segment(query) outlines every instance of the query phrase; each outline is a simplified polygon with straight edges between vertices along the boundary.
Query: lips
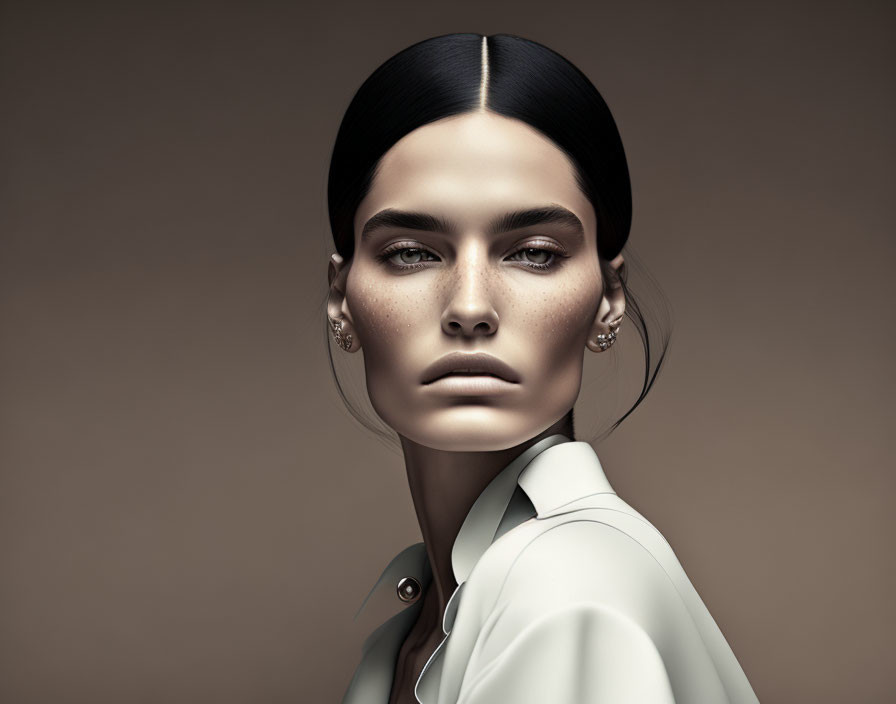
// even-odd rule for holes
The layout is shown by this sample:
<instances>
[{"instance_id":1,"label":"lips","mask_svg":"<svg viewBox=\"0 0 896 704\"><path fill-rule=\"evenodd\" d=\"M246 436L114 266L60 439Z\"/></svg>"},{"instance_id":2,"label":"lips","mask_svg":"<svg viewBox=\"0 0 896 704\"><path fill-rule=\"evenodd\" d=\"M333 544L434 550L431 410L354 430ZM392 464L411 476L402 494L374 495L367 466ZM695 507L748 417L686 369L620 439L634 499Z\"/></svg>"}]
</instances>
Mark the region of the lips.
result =
<instances>
[{"instance_id":1,"label":"lips","mask_svg":"<svg viewBox=\"0 0 896 704\"><path fill-rule=\"evenodd\" d=\"M469 353L453 352L440 358L423 372L421 383L429 384L448 375L465 376L493 376L508 382L515 383L520 383L520 375L509 365L496 357L483 353Z\"/></svg>"}]
</instances>

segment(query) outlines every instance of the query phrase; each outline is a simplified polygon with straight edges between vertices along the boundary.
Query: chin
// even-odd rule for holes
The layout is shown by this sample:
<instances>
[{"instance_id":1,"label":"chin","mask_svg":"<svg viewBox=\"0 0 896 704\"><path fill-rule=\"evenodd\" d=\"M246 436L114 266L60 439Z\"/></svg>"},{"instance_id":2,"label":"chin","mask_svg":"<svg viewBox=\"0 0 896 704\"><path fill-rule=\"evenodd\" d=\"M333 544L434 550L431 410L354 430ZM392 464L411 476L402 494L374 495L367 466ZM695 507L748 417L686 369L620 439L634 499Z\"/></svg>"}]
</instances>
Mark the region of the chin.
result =
<instances>
[{"instance_id":1,"label":"chin","mask_svg":"<svg viewBox=\"0 0 896 704\"><path fill-rule=\"evenodd\" d=\"M501 451L518 445L537 435L553 423L549 420L539 424L540 419L524 412L512 411L494 406L469 404L454 406L436 411L423 412L410 424L400 424L405 427L392 426L399 434L420 445L443 451Z\"/></svg>"}]
</instances>

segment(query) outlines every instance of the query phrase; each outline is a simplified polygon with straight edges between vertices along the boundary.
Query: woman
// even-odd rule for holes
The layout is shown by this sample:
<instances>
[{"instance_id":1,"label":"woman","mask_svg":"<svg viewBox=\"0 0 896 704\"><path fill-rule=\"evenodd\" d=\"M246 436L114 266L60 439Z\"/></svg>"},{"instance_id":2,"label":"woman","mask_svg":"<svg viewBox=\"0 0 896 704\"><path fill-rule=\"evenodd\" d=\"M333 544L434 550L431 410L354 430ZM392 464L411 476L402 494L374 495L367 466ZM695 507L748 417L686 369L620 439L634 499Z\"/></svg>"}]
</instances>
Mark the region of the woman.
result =
<instances>
[{"instance_id":1,"label":"woman","mask_svg":"<svg viewBox=\"0 0 896 704\"><path fill-rule=\"evenodd\" d=\"M580 390L585 349L601 354L612 346L627 312L647 345L647 325L627 289L622 251L631 224L631 193L624 151L611 113L589 80L561 56L538 44L515 36L458 34L423 41L390 58L363 83L346 112L334 146L329 177L329 209L336 250L329 264L328 319L336 346L349 353L363 349L367 389L376 413L400 438L412 496L424 540L397 555L374 588L395 590L403 608L370 636L344 699L344 704L437 704L630 702L757 702L741 667L664 539L652 525L615 495L590 444L574 440L572 410Z\"/></svg>"}]
</instances>

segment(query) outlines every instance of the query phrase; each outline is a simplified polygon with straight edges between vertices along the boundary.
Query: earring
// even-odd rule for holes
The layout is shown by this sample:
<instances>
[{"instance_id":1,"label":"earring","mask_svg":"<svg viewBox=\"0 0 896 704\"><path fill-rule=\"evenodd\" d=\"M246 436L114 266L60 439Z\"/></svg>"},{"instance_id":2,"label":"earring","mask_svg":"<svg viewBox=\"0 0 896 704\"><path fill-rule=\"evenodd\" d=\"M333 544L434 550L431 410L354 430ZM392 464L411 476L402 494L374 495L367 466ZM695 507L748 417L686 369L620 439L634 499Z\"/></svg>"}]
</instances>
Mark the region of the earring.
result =
<instances>
[{"instance_id":1,"label":"earring","mask_svg":"<svg viewBox=\"0 0 896 704\"><path fill-rule=\"evenodd\" d=\"M596 339L601 351L605 351L615 343L617 335L617 331L620 326L623 317L620 317L609 323L610 331L606 334L597 334Z\"/></svg>"},{"instance_id":2,"label":"earring","mask_svg":"<svg viewBox=\"0 0 896 704\"><path fill-rule=\"evenodd\" d=\"M351 348L353 337L351 334L344 332L343 327L344 321L327 316L333 335L335 341L338 346L345 351L347 351Z\"/></svg>"}]
</instances>

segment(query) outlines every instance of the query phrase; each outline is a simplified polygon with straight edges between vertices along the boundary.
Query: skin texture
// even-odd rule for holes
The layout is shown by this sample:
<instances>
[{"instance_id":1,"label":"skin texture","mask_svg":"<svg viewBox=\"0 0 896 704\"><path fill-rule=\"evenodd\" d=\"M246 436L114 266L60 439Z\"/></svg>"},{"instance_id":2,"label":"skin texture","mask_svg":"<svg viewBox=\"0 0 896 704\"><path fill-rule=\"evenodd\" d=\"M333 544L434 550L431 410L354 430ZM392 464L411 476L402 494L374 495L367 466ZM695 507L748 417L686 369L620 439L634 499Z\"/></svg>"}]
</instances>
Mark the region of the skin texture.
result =
<instances>
[{"instance_id":1,"label":"skin texture","mask_svg":"<svg viewBox=\"0 0 896 704\"><path fill-rule=\"evenodd\" d=\"M447 118L418 128L397 142L382 158L370 190L355 214L355 253L348 263L334 254L329 265L328 315L341 321L353 340L350 353L363 348L368 395L377 414L398 433L402 444L411 493L433 569L433 583L424 596L424 606L399 655L391 703L414 702L413 687L421 668L441 639L440 618L456 585L449 560L453 541L472 503L499 471L531 444L557 431L571 435L570 413L581 389L584 350L600 351L595 338L623 317L625 300L617 275L623 264L621 255L600 265L594 208L577 185L573 163L553 142L524 122L483 110ZM450 352L485 352L506 362L516 373L516 383L503 385L492 395L474 395L422 382L426 367ZM493 234L488 226L509 211L558 206L570 211L581 222L581 231L569 223L551 222ZM453 228L436 232L392 226L378 228L362 236L366 224L375 215L389 209L428 214L451 221Z\"/></svg>"}]
</instances>

